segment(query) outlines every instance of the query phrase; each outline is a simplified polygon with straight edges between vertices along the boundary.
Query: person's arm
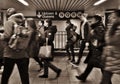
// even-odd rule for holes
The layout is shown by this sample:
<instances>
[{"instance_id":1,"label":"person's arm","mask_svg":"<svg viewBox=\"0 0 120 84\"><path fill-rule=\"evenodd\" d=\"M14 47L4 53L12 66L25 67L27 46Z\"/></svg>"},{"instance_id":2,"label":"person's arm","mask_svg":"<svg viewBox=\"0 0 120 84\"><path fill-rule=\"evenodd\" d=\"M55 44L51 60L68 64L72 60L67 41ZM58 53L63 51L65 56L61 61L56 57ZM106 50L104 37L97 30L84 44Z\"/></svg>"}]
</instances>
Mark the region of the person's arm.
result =
<instances>
[{"instance_id":1,"label":"person's arm","mask_svg":"<svg viewBox=\"0 0 120 84\"><path fill-rule=\"evenodd\" d=\"M89 31L89 26L87 22L84 26L84 37L86 41L88 41Z\"/></svg>"},{"instance_id":2,"label":"person's arm","mask_svg":"<svg viewBox=\"0 0 120 84\"><path fill-rule=\"evenodd\" d=\"M55 34L57 31L57 27L55 26L53 26L53 33Z\"/></svg>"}]
</instances>

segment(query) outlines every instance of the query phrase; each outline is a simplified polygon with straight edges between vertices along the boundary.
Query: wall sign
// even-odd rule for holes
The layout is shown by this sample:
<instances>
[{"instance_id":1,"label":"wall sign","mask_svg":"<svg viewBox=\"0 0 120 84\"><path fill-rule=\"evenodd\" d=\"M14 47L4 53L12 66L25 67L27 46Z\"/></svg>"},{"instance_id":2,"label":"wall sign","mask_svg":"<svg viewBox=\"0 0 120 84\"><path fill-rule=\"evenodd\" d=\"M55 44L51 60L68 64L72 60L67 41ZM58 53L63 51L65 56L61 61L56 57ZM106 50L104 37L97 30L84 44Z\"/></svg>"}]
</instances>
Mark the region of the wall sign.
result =
<instances>
[{"instance_id":1,"label":"wall sign","mask_svg":"<svg viewBox=\"0 0 120 84\"><path fill-rule=\"evenodd\" d=\"M44 19L79 19L79 18L83 12L84 11L67 11L65 12L61 11L57 12L51 11L36 11L36 14L37 18Z\"/></svg>"}]
</instances>

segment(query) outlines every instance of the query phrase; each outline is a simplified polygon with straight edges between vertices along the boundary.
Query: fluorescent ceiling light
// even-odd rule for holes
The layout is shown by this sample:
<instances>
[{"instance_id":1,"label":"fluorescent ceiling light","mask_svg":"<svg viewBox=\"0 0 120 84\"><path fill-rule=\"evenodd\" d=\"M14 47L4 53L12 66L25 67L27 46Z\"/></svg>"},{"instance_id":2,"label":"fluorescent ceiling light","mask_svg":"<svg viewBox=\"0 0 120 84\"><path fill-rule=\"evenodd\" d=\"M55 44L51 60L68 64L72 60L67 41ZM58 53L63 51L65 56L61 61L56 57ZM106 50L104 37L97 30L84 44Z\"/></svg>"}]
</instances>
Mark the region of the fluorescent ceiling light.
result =
<instances>
[{"instance_id":1,"label":"fluorescent ceiling light","mask_svg":"<svg viewBox=\"0 0 120 84\"><path fill-rule=\"evenodd\" d=\"M24 5L27 6L29 5L28 2L27 2L24 0L17 0L20 2Z\"/></svg>"},{"instance_id":2,"label":"fluorescent ceiling light","mask_svg":"<svg viewBox=\"0 0 120 84\"><path fill-rule=\"evenodd\" d=\"M96 2L95 1L94 6L96 6L108 0L100 0Z\"/></svg>"}]
</instances>

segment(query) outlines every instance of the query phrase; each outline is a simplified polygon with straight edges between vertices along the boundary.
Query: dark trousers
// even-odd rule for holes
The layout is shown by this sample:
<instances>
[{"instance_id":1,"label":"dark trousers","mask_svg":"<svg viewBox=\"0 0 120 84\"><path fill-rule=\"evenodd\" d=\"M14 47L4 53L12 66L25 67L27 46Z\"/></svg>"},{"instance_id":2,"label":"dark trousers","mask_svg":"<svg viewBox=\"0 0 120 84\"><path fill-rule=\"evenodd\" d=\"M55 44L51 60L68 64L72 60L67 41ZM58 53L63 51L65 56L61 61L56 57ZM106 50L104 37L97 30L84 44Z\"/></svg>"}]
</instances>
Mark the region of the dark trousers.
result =
<instances>
[{"instance_id":1,"label":"dark trousers","mask_svg":"<svg viewBox=\"0 0 120 84\"><path fill-rule=\"evenodd\" d=\"M72 55L72 61L75 61L75 57L74 48L74 43L69 41L68 40L66 47L66 51L69 58L70 60L71 58L71 56ZM71 55L70 55L70 51L72 51L71 52ZM71 50L69 51L69 49Z\"/></svg>"},{"instance_id":2,"label":"dark trousers","mask_svg":"<svg viewBox=\"0 0 120 84\"><path fill-rule=\"evenodd\" d=\"M38 56L33 57L33 58L39 65L41 69L43 66L42 60L40 60Z\"/></svg>"},{"instance_id":3,"label":"dark trousers","mask_svg":"<svg viewBox=\"0 0 120 84\"><path fill-rule=\"evenodd\" d=\"M86 80L88 76L94 67L93 65L89 64L88 64L85 70L80 76L85 80ZM101 67L101 71L103 74L103 69Z\"/></svg>"},{"instance_id":4,"label":"dark trousers","mask_svg":"<svg viewBox=\"0 0 120 84\"><path fill-rule=\"evenodd\" d=\"M8 58L4 58L4 70L2 74L1 83L2 84L8 84L9 79L13 70L15 64L17 64L17 65L19 72L22 83L23 84L29 84L29 75L28 71L29 63L29 58L15 59Z\"/></svg>"},{"instance_id":5,"label":"dark trousers","mask_svg":"<svg viewBox=\"0 0 120 84\"><path fill-rule=\"evenodd\" d=\"M0 58L0 70L1 68L4 64L3 62L3 58Z\"/></svg>"},{"instance_id":6,"label":"dark trousers","mask_svg":"<svg viewBox=\"0 0 120 84\"><path fill-rule=\"evenodd\" d=\"M48 75L48 68L50 68L57 73L61 70L60 69L53 65L51 62L47 60L43 60L44 64L44 75Z\"/></svg>"},{"instance_id":7,"label":"dark trousers","mask_svg":"<svg viewBox=\"0 0 120 84\"><path fill-rule=\"evenodd\" d=\"M89 42L89 46L88 47L89 53L88 53L86 58L84 62L84 63L88 63L90 59L92 56L92 52L93 48L92 47L91 42Z\"/></svg>"},{"instance_id":8,"label":"dark trousers","mask_svg":"<svg viewBox=\"0 0 120 84\"><path fill-rule=\"evenodd\" d=\"M113 74L111 72L105 71L103 73L102 80L100 84L112 84L112 83L111 79Z\"/></svg>"},{"instance_id":9,"label":"dark trousers","mask_svg":"<svg viewBox=\"0 0 120 84\"><path fill-rule=\"evenodd\" d=\"M77 55L79 55L78 59L76 63L79 64L83 54L83 52L86 46L85 47L86 41L84 40L82 40L80 45L79 54Z\"/></svg>"}]
</instances>

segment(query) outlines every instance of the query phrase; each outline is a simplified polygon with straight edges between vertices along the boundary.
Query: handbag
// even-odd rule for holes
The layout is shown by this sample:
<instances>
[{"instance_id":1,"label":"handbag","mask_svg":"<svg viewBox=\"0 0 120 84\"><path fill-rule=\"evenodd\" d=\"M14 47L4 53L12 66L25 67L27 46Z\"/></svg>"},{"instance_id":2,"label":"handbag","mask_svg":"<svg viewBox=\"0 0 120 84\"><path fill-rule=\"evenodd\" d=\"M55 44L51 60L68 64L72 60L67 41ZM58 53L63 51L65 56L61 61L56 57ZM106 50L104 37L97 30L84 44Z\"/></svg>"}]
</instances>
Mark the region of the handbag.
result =
<instances>
[{"instance_id":1,"label":"handbag","mask_svg":"<svg viewBox=\"0 0 120 84\"><path fill-rule=\"evenodd\" d=\"M53 58L51 53L51 49L52 49L50 45L48 45L48 38L46 38L46 45L41 47L40 48L39 53L39 57L42 59L49 59Z\"/></svg>"},{"instance_id":2,"label":"handbag","mask_svg":"<svg viewBox=\"0 0 120 84\"><path fill-rule=\"evenodd\" d=\"M27 30L29 29L22 26L19 26L18 24L18 26L14 28L14 30L13 34L10 39L8 43L9 48L10 48L16 51L26 50L29 44L32 33L32 31L31 30Z\"/></svg>"}]
</instances>

